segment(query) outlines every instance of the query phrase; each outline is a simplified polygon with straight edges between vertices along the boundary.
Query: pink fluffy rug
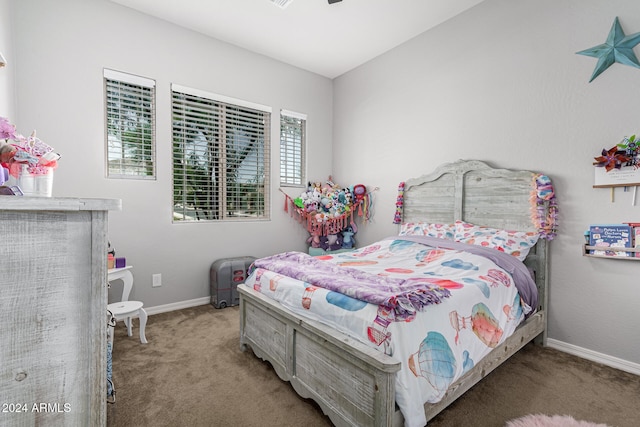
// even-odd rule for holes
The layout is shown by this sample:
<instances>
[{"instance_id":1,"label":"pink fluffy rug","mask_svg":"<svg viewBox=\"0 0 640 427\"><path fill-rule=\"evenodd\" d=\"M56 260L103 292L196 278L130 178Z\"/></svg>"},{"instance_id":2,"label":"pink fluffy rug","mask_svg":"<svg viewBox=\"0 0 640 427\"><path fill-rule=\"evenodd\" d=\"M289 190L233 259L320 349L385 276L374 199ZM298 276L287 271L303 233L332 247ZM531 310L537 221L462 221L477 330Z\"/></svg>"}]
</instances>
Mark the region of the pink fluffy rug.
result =
<instances>
[{"instance_id":1,"label":"pink fluffy rug","mask_svg":"<svg viewBox=\"0 0 640 427\"><path fill-rule=\"evenodd\" d=\"M505 427L610 427L605 424L598 424L585 421L580 421L568 416L562 416L558 415L550 416L539 414L535 415L529 415L516 419L508 421Z\"/></svg>"}]
</instances>

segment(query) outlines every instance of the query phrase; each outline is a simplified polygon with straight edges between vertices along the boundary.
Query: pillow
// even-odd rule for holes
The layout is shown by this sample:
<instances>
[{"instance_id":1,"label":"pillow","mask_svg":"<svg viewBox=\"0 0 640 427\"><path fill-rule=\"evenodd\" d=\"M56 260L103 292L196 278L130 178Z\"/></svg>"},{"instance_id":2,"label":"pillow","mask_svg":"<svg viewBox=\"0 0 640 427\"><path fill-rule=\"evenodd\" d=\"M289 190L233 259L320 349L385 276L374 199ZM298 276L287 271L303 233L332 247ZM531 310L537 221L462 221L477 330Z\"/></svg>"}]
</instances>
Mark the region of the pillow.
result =
<instances>
[{"instance_id":1,"label":"pillow","mask_svg":"<svg viewBox=\"0 0 640 427\"><path fill-rule=\"evenodd\" d=\"M530 250L536 243L539 237L538 233L534 231L528 232L514 231L498 229L467 223L459 220L455 222L455 227L454 240L458 242L483 246L493 248L503 252L509 253L523 262Z\"/></svg>"},{"instance_id":2,"label":"pillow","mask_svg":"<svg viewBox=\"0 0 640 427\"><path fill-rule=\"evenodd\" d=\"M455 228L454 224L442 224L436 223L416 222L414 223L402 223L399 235L416 235L440 238L445 239L454 240Z\"/></svg>"}]
</instances>

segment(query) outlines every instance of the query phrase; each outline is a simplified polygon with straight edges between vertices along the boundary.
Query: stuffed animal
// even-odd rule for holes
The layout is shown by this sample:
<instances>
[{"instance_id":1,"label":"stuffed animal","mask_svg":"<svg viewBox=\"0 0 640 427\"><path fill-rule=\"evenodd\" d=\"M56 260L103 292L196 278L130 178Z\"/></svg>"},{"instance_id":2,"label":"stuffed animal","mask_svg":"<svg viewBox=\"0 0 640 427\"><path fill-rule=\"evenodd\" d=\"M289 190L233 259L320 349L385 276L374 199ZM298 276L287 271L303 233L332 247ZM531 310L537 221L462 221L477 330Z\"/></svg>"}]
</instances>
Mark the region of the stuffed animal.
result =
<instances>
[{"instance_id":1,"label":"stuffed animal","mask_svg":"<svg viewBox=\"0 0 640 427\"><path fill-rule=\"evenodd\" d=\"M355 241L353 237L355 233L353 227L351 226L347 226L341 233L343 237L343 239L342 248L349 249L353 248L355 245Z\"/></svg>"},{"instance_id":2,"label":"stuffed animal","mask_svg":"<svg viewBox=\"0 0 640 427\"><path fill-rule=\"evenodd\" d=\"M320 233L315 232L311 234L311 236L307 239L307 243L309 243L312 248L320 248L321 246L321 238L319 234Z\"/></svg>"},{"instance_id":3,"label":"stuffed animal","mask_svg":"<svg viewBox=\"0 0 640 427\"><path fill-rule=\"evenodd\" d=\"M17 150L13 145L7 143L1 142L0 143L0 163L4 164L5 165L9 163L15 155Z\"/></svg>"},{"instance_id":4,"label":"stuffed animal","mask_svg":"<svg viewBox=\"0 0 640 427\"><path fill-rule=\"evenodd\" d=\"M353 196L355 200L354 203L358 203L362 202L365 197L367 193L366 188L363 184L358 184L353 187Z\"/></svg>"},{"instance_id":5,"label":"stuffed animal","mask_svg":"<svg viewBox=\"0 0 640 427\"><path fill-rule=\"evenodd\" d=\"M342 234L329 234L331 235L320 237L320 247L326 251L331 251L338 250L342 248Z\"/></svg>"}]
</instances>

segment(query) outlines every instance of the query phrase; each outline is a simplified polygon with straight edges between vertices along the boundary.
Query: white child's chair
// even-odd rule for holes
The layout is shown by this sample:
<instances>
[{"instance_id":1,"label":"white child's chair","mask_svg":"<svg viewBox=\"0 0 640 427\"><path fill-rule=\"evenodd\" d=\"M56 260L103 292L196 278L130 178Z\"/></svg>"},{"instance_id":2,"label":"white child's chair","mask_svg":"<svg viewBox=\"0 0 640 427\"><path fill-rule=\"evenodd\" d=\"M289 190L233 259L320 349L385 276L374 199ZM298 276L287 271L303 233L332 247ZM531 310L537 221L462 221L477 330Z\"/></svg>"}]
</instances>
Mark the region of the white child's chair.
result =
<instances>
[{"instance_id":1,"label":"white child's chair","mask_svg":"<svg viewBox=\"0 0 640 427\"><path fill-rule=\"evenodd\" d=\"M133 276L130 270L131 266L121 268L111 269L108 270L108 282L119 279L123 281L123 293L120 301L108 304L107 309L112 314L116 321L124 321L127 328L128 336L132 336L132 318L139 317L139 333L141 343L145 344L148 342L145 335L145 330L147 319L147 314L143 307L143 303L139 301L129 301L128 298L133 285ZM111 343L113 340L113 333L109 336Z\"/></svg>"}]
</instances>

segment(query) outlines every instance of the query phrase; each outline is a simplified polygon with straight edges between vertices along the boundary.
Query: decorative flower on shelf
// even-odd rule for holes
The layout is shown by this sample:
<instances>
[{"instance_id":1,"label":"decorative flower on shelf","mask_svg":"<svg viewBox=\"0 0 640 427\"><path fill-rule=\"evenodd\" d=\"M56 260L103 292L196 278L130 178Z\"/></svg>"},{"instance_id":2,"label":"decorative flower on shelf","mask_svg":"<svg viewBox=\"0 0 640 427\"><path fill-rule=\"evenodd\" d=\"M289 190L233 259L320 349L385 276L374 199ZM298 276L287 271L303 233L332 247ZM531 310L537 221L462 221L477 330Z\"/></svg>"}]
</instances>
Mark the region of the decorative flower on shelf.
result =
<instances>
[{"instance_id":1,"label":"decorative flower on shelf","mask_svg":"<svg viewBox=\"0 0 640 427\"><path fill-rule=\"evenodd\" d=\"M5 139L4 143L0 142L0 164L3 168L7 169L12 176L17 178L26 170L27 173L34 175L45 175L57 167L57 161L61 156L54 152L53 148L46 144L36 136L35 129L29 137L25 137L17 133L14 125L10 123L7 118L0 117L0 140Z\"/></svg>"},{"instance_id":2,"label":"decorative flower on shelf","mask_svg":"<svg viewBox=\"0 0 640 427\"><path fill-rule=\"evenodd\" d=\"M638 151L638 145L635 134L630 137L624 137L621 143L620 143L608 150L604 149L602 151L601 156L595 157L595 161L593 164L597 167L604 167L607 172L616 169L620 169L624 166L632 166L635 168L640 168L640 154Z\"/></svg>"},{"instance_id":3,"label":"decorative flower on shelf","mask_svg":"<svg viewBox=\"0 0 640 427\"><path fill-rule=\"evenodd\" d=\"M597 161L593 164L599 167L604 167L608 172L615 168L620 169L623 163L627 162L628 158L619 152L617 145L609 150L603 149L601 156L593 158Z\"/></svg>"}]
</instances>

